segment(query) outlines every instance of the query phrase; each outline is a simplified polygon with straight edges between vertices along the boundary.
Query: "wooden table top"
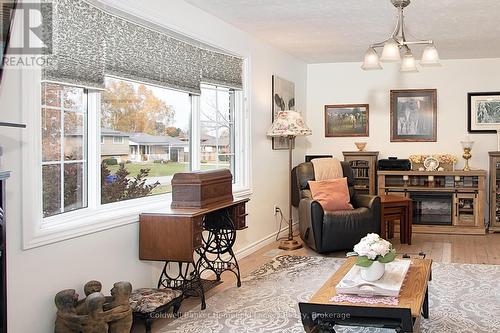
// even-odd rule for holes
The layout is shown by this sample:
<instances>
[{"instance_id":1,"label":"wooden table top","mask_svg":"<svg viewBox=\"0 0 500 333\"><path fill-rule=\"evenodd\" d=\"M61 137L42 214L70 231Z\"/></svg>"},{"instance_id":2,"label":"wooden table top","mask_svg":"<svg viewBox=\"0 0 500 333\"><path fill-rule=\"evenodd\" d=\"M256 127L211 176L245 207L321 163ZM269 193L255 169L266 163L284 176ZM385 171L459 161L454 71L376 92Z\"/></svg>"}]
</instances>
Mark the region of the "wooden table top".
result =
<instances>
[{"instance_id":1,"label":"wooden table top","mask_svg":"<svg viewBox=\"0 0 500 333\"><path fill-rule=\"evenodd\" d=\"M214 211L232 206L249 201L249 198L235 198L234 200L210 205L206 207L202 208L173 208L169 206L149 212L141 213L144 215L167 215L172 216L191 217L195 217L207 214Z\"/></svg>"},{"instance_id":2,"label":"wooden table top","mask_svg":"<svg viewBox=\"0 0 500 333\"><path fill-rule=\"evenodd\" d=\"M383 194L379 195L380 199L381 199L381 203L392 203L405 202L412 201L412 199L411 198L407 198L403 196L393 195L388 195Z\"/></svg>"},{"instance_id":3,"label":"wooden table top","mask_svg":"<svg viewBox=\"0 0 500 333\"><path fill-rule=\"evenodd\" d=\"M356 262L356 258L352 257L347 259L344 263L313 296L308 303L323 304L357 306L364 307L397 308L410 308L412 316L417 317L420 315L431 273L432 259L411 259L411 264L399 296L399 301L397 305L377 304L351 303L347 302L333 302L329 300L336 295L335 287Z\"/></svg>"}]
</instances>

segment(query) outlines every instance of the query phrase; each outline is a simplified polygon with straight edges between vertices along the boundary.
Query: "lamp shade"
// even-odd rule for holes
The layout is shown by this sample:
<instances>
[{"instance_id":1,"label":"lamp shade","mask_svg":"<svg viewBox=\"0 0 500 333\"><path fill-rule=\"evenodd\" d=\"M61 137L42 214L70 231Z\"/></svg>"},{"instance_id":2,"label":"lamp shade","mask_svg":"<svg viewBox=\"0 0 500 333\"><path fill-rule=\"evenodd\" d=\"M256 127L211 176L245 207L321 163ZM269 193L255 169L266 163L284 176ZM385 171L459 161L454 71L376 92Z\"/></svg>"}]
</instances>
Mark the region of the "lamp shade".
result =
<instances>
[{"instance_id":1,"label":"lamp shade","mask_svg":"<svg viewBox=\"0 0 500 333\"><path fill-rule=\"evenodd\" d=\"M300 113L295 111L280 111L275 119L273 123L267 132L267 136L274 137L290 137L311 135L312 131L306 126Z\"/></svg>"},{"instance_id":2,"label":"lamp shade","mask_svg":"<svg viewBox=\"0 0 500 333\"><path fill-rule=\"evenodd\" d=\"M400 70L402 72L418 72L415 59L412 54L411 51L408 50L402 59Z\"/></svg>"},{"instance_id":3,"label":"lamp shade","mask_svg":"<svg viewBox=\"0 0 500 333\"><path fill-rule=\"evenodd\" d=\"M438 52L436 48L433 44L431 44L424 49L422 57L420 64L423 66L440 66L440 61Z\"/></svg>"},{"instance_id":4,"label":"lamp shade","mask_svg":"<svg viewBox=\"0 0 500 333\"><path fill-rule=\"evenodd\" d=\"M396 62L400 61L401 57L400 54L399 45L396 40L392 38L385 42L384 46L380 60L384 62Z\"/></svg>"},{"instance_id":5,"label":"lamp shade","mask_svg":"<svg viewBox=\"0 0 500 333\"><path fill-rule=\"evenodd\" d=\"M380 63L379 57L377 53L374 48L370 47L366 52L365 54L364 61L363 65L360 67L364 70L375 70L382 69L382 67Z\"/></svg>"},{"instance_id":6,"label":"lamp shade","mask_svg":"<svg viewBox=\"0 0 500 333\"><path fill-rule=\"evenodd\" d=\"M474 141L466 140L468 141L460 141L461 144L463 149L472 149L473 143L474 145Z\"/></svg>"}]
</instances>

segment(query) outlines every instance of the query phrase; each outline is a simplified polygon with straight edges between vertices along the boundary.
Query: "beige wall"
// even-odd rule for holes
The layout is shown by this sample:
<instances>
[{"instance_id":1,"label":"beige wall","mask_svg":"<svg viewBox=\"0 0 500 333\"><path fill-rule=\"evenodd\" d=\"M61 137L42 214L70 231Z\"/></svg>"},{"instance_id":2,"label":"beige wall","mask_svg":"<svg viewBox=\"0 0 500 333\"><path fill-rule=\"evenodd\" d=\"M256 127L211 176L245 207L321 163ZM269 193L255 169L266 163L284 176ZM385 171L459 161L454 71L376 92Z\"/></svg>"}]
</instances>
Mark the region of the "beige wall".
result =
<instances>
[{"instance_id":1,"label":"beige wall","mask_svg":"<svg viewBox=\"0 0 500 333\"><path fill-rule=\"evenodd\" d=\"M123 142L121 143L113 143L113 137L109 136L103 136L104 141L101 145L101 155L110 156L128 155L129 153L129 142L128 138L124 137L123 138Z\"/></svg>"}]
</instances>

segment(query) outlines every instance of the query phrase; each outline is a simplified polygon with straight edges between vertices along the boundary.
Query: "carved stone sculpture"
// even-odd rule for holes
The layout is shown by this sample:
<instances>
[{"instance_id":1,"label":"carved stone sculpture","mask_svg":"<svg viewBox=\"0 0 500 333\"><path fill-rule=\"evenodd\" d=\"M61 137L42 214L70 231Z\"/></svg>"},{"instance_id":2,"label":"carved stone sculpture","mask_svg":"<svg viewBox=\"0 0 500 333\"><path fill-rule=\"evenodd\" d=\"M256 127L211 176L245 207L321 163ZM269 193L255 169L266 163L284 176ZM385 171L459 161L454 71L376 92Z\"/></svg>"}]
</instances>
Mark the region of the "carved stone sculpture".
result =
<instances>
[{"instance_id":1,"label":"carved stone sculpture","mask_svg":"<svg viewBox=\"0 0 500 333\"><path fill-rule=\"evenodd\" d=\"M90 281L85 284L84 289L86 298L78 300L79 295L72 289L63 290L55 295L55 303L58 310L56 319L54 333L129 333L132 326L132 310L130 306L129 298L133 288L129 282L116 282L111 290L111 296L106 297L101 293L102 285L99 281Z\"/></svg>"}]
</instances>

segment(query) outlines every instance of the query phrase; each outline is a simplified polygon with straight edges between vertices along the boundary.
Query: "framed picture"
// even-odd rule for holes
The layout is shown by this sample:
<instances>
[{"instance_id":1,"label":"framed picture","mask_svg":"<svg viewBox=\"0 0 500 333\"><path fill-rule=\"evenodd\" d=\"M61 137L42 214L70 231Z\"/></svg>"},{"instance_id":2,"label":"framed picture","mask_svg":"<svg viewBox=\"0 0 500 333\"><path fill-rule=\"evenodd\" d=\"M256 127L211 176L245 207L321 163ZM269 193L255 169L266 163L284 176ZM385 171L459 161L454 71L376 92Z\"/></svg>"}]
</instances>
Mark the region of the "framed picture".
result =
<instances>
[{"instance_id":1,"label":"framed picture","mask_svg":"<svg viewBox=\"0 0 500 333\"><path fill-rule=\"evenodd\" d=\"M293 82L284 79L278 76L274 75L272 77L272 98L273 102L272 113L272 120L274 123L274 120L279 111L291 110L295 110L295 86ZM289 142L287 138L272 138L272 149L277 150L288 150L288 142Z\"/></svg>"},{"instance_id":2,"label":"framed picture","mask_svg":"<svg viewBox=\"0 0 500 333\"><path fill-rule=\"evenodd\" d=\"M391 90L390 95L390 142L436 142L437 138L437 89L419 89L417 90Z\"/></svg>"},{"instance_id":3,"label":"framed picture","mask_svg":"<svg viewBox=\"0 0 500 333\"><path fill-rule=\"evenodd\" d=\"M468 93L468 133L496 133L497 129L500 129L500 92L484 92L480 93Z\"/></svg>"},{"instance_id":4,"label":"framed picture","mask_svg":"<svg viewBox=\"0 0 500 333\"><path fill-rule=\"evenodd\" d=\"M347 104L345 105L325 105L325 137L354 137L369 136L369 104Z\"/></svg>"}]
</instances>

